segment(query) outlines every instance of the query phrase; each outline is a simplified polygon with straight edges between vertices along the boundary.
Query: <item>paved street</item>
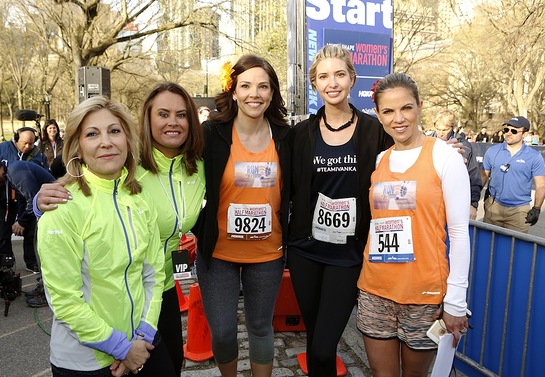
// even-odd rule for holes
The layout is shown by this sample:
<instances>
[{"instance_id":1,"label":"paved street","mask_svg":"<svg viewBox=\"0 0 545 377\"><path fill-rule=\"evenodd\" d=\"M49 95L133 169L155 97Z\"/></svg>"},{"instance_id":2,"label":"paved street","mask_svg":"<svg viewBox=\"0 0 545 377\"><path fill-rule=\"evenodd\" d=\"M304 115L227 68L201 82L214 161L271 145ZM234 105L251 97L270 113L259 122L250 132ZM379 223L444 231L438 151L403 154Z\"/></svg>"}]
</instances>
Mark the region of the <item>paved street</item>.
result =
<instances>
[{"instance_id":1,"label":"paved street","mask_svg":"<svg viewBox=\"0 0 545 377\"><path fill-rule=\"evenodd\" d=\"M0 376L26 377L51 376L49 362L49 336L52 320L52 313L48 307L36 309L28 308L23 295L17 298L11 303L7 317L3 316L4 302L0 301L0 348ZM13 244L16 257L17 269L21 274L23 290L31 290L35 287L37 275L26 271L22 255L22 240L14 240Z\"/></svg>"},{"instance_id":2,"label":"paved street","mask_svg":"<svg viewBox=\"0 0 545 377\"><path fill-rule=\"evenodd\" d=\"M27 307L23 295L12 302L7 317L0 316L0 377L28 377L51 376L49 361L49 332L53 315L48 307L36 309ZM297 362L297 355L304 351L306 334L302 332L277 332L275 336L275 354L273 376L282 377L304 375ZM355 326L355 312L354 312L339 344L338 353L346 366L348 371L347 376L358 377L371 377L362 342L361 336ZM213 360L198 363L187 360L181 377L210 377L221 376ZM244 324L243 309L239 309L239 339L241 346L239 366L239 377L247 377L251 376L248 358L248 347ZM13 241L17 264L17 271L21 273L23 290L32 290L36 283L36 275L24 270L24 263L22 257L22 240L18 239ZM541 237L545 237L545 216L542 216L537 224L531 228L529 233ZM187 312L181 315L185 330L187 326ZM193 281L189 281L183 287L185 294L189 294L189 284ZM477 218L481 219L483 215L481 202ZM0 309L3 314L2 301L0 303ZM188 339L184 330L184 339ZM457 376L463 376L458 372Z\"/></svg>"},{"instance_id":3,"label":"paved street","mask_svg":"<svg viewBox=\"0 0 545 377\"><path fill-rule=\"evenodd\" d=\"M23 295L12 302L7 317L0 316L0 377L26 377L51 376L49 361L49 335L52 319L52 313L48 307L36 309L27 307ZM273 376L304 376L297 362L297 355L305 350L306 332L279 332L275 334L275 345L276 345ZM346 366L348 371L347 376L360 377L371 376L363 348L361 337L355 328L355 311L339 345L339 354ZM187 360L181 377L204 377L221 376L213 360L198 363ZM239 309L239 316L240 321L239 330L239 339L241 347L239 366L239 376L251 377L248 355L247 335L245 331L243 310ZM36 283L36 275L24 270L24 263L22 257L22 241L18 239L13 241L17 264L17 271L21 273L24 291L32 290ZM183 327L187 329L187 311L182 315ZM189 281L182 287L185 294L189 294L189 284L194 281ZM0 301L0 308L3 314L3 307ZM187 340L186 331L184 331L184 339Z\"/></svg>"}]
</instances>

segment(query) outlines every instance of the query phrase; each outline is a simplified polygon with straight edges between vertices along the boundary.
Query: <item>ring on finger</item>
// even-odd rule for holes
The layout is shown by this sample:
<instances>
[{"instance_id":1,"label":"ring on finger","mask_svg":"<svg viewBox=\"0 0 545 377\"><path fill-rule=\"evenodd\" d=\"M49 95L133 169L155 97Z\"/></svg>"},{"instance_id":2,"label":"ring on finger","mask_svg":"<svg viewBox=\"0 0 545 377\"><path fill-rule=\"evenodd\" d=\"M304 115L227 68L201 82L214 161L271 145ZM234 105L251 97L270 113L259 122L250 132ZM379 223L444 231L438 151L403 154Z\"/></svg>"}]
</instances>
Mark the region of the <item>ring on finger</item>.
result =
<instances>
[{"instance_id":1,"label":"ring on finger","mask_svg":"<svg viewBox=\"0 0 545 377\"><path fill-rule=\"evenodd\" d=\"M144 365L142 365L136 370L139 372L143 369Z\"/></svg>"}]
</instances>

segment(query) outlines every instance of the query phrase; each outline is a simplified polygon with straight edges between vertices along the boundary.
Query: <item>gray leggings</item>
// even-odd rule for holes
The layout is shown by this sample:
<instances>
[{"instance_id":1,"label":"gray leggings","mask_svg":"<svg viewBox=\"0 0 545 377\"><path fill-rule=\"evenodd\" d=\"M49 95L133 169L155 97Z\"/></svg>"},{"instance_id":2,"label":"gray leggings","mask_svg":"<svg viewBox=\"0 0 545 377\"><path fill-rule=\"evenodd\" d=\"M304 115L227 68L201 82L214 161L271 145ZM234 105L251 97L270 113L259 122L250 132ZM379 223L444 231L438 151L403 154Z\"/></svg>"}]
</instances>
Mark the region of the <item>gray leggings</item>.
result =
<instances>
[{"instance_id":1,"label":"gray leggings","mask_svg":"<svg viewBox=\"0 0 545 377\"><path fill-rule=\"evenodd\" d=\"M208 270L197 252L197 262L198 280L201 291L204 310L211 330L212 348L216 362L220 364L228 363L238 358L238 351L237 330L238 324L237 313L240 289L242 281L244 304L244 312L249 344L249 353L250 361L259 364L271 364L274 357L274 335L272 325L273 313L284 267L284 262L283 258L269 262L259 263L235 263L212 258L211 265Z\"/></svg>"}]
</instances>

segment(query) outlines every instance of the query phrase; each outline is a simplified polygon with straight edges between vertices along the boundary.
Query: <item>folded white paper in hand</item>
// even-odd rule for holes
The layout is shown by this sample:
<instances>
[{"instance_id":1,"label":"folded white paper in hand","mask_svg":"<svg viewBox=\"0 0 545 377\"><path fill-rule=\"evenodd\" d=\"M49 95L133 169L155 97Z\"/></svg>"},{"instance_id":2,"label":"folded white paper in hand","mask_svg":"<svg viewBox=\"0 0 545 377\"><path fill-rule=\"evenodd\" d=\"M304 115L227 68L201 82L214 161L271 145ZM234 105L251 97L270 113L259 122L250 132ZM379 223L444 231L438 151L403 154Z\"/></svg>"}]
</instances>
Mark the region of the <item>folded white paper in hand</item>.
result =
<instances>
[{"instance_id":1,"label":"folded white paper in hand","mask_svg":"<svg viewBox=\"0 0 545 377\"><path fill-rule=\"evenodd\" d=\"M431 377L448 377L451 371L456 348L452 346L453 342L453 334L448 333L441 336L439 341L437 354L435 360L432 372ZM461 337L458 343L459 344L461 340Z\"/></svg>"}]
</instances>

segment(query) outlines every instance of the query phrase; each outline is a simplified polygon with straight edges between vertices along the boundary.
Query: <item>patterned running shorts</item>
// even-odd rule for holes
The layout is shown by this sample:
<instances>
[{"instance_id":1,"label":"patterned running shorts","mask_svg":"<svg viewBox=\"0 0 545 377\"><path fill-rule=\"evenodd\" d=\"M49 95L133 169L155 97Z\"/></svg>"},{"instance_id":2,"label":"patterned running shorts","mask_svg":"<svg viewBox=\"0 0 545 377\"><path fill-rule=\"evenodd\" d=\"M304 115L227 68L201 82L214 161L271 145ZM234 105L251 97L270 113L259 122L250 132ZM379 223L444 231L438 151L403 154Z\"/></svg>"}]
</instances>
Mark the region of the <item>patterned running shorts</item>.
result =
<instances>
[{"instance_id":1,"label":"patterned running shorts","mask_svg":"<svg viewBox=\"0 0 545 377\"><path fill-rule=\"evenodd\" d=\"M430 350L437 349L437 344L427 337L426 332L434 321L431 317L439 307L439 305L430 305L400 304L385 298L360 290L358 303L357 318L357 327L364 335L371 338L387 340L397 338L406 344L409 348L417 350Z\"/></svg>"}]
</instances>

